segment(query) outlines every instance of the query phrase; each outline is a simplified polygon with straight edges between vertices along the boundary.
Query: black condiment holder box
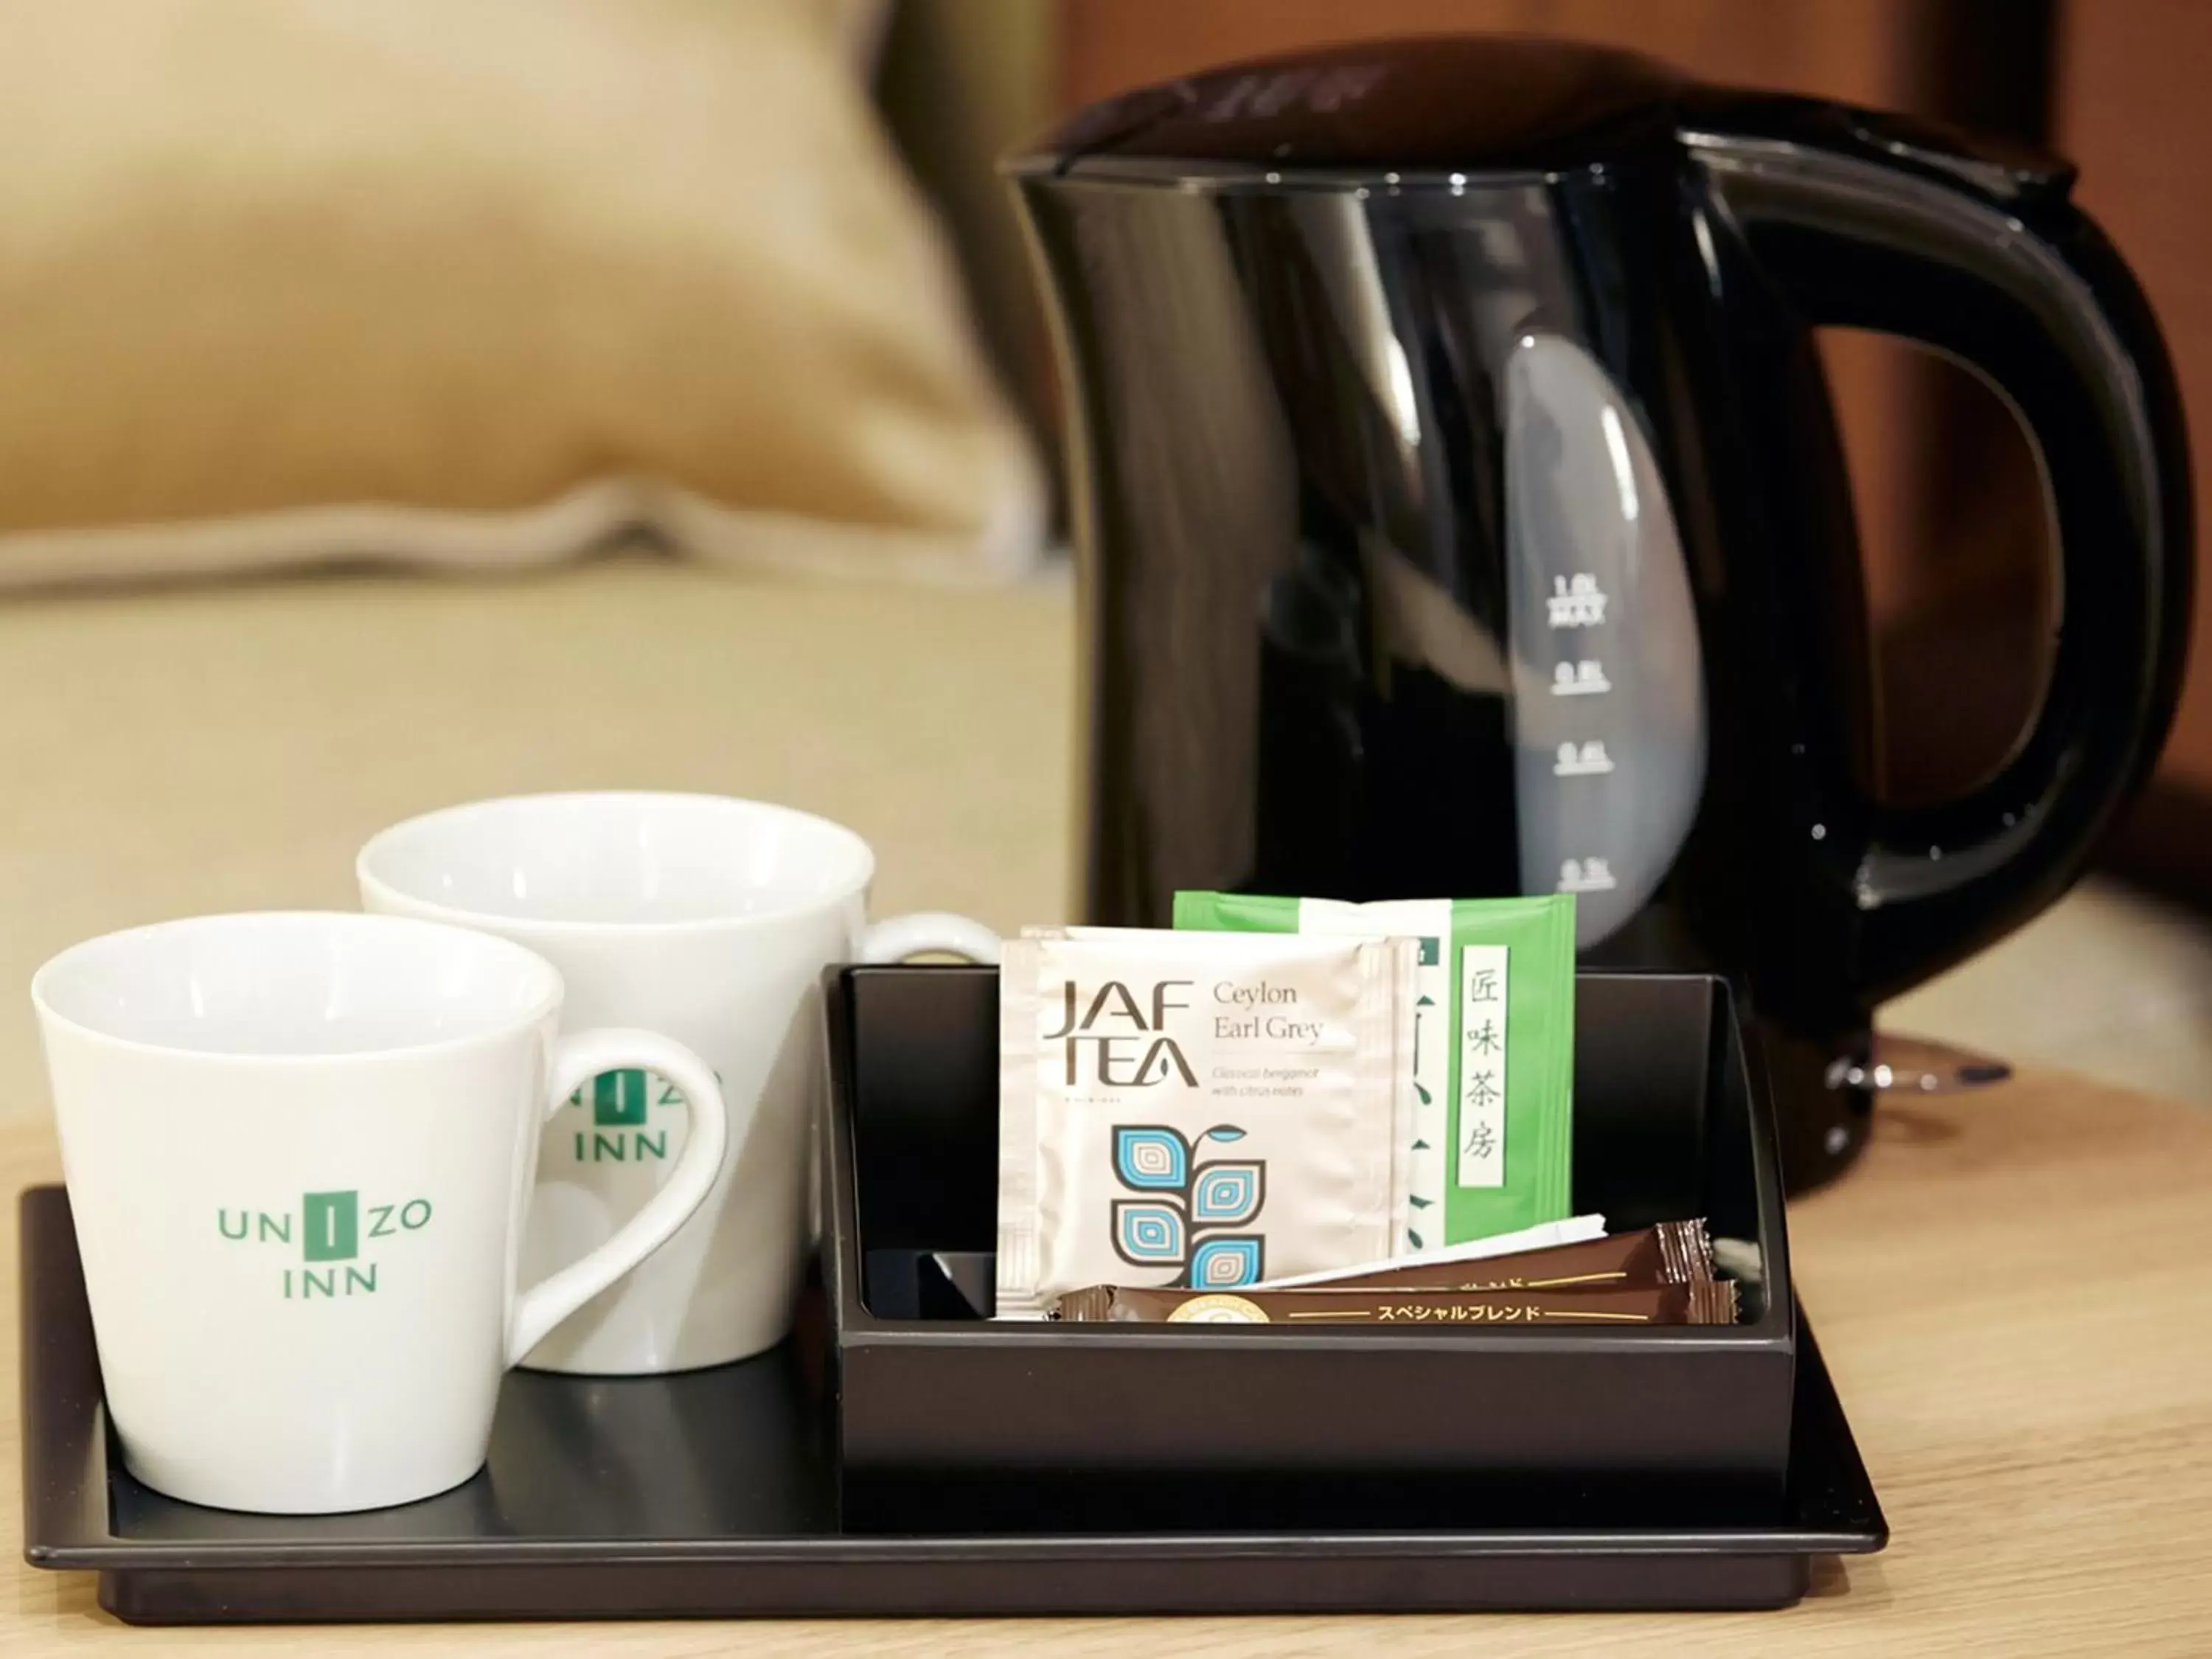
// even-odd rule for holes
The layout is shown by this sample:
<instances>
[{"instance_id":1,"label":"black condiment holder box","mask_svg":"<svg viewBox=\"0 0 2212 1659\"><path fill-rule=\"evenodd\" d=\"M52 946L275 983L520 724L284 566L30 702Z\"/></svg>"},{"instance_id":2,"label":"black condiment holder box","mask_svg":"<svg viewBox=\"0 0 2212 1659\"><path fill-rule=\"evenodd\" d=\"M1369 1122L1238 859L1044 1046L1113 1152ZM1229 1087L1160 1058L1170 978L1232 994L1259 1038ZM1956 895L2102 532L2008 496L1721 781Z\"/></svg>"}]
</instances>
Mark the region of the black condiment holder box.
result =
<instances>
[{"instance_id":1,"label":"black condiment holder box","mask_svg":"<svg viewBox=\"0 0 2212 1659\"><path fill-rule=\"evenodd\" d=\"M1741 1283L1741 1319L1734 1327L1440 1328L1087 1325L988 1320L997 1173L998 981L988 967L857 966L832 969L824 981L831 1083L823 1200L839 1455L848 1523L912 1524L914 1504L952 1491L969 1511L995 1491L1007 1511L1082 1497L1224 1525L1291 1516L1308 1504L1362 1511L1374 1525L1413 1524L1446 1507L1461 1518L1601 1521L1660 1510L1685 1521L1762 1522L1784 1505L1799 1332L1790 1284L1783 1191L1763 1074L1723 980L1692 975L1583 973L1577 977L1573 1184L1576 1212L1602 1212L1613 1231L1680 1217L1705 1216L1716 1237L1755 1243L1760 1270Z\"/></svg>"}]
</instances>

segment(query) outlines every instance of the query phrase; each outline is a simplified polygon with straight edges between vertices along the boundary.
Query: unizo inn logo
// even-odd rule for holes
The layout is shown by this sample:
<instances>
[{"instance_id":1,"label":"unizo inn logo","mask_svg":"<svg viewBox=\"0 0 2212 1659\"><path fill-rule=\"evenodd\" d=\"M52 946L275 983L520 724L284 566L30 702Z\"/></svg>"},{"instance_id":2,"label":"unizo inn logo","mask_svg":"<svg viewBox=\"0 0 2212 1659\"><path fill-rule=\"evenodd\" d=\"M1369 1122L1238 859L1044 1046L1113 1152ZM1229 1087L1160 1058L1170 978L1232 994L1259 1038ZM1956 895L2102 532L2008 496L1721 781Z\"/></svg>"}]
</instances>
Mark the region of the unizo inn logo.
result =
<instances>
[{"instance_id":1,"label":"unizo inn logo","mask_svg":"<svg viewBox=\"0 0 2212 1659\"><path fill-rule=\"evenodd\" d=\"M380 1249L369 1249L379 1241L398 1241L423 1231L434 1218L430 1200L419 1197L392 1204L362 1204L356 1190L304 1193L297 1212L222 1208L217 1211L216 1225L222 1240L250 1248L299 1254L281 1270L283 1300L336 1299L378 1292Z\"/></svg>"},{"instance_id":2,"label":"unizo inn logo","mask_svg":"<svg viewBox=\"0 0 2212 1659\"><path fill-rule=\"evenodd\" d=\"M671 1132L665 1121L655 1128L656 1115L673 1108L680 1113L684 1104L683 1095L672 1084L647 1070L630 1068L602 1073L568 1097L568 1107L590 1111L591 1128L574 1127L569 1131L572 1154L577 1163L665 1162L670 1155Z\"/></svg>"}]
</instances>

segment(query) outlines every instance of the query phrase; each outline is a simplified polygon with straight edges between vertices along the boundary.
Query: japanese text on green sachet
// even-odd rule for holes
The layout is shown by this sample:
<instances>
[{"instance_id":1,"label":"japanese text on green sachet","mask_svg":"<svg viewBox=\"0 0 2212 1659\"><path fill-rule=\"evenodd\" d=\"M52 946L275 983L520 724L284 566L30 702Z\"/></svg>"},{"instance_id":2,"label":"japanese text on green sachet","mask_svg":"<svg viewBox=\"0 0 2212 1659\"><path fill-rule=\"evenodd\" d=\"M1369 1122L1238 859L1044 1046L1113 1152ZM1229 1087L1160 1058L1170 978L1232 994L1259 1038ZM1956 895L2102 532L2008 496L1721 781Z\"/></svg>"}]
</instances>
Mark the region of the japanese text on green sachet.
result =
<instances>
[{"instance_id":1,"label":"japanese text on green sachet","mask_svg":"<svg viewBox=\"0 0 2212 1659\"><path fill-rule=\"evenodd\" d=\"M1177 930L1406 937L1419 939L1408 1213L1401 1250L1429 1249L1562 1218L1571 1213L1572 1066L1574 1033L1574 899L1571 894L1489 899L1382 901L1367 902L1187 890L1176 895L1174 921Z\"/></svg>"}]
</instances>

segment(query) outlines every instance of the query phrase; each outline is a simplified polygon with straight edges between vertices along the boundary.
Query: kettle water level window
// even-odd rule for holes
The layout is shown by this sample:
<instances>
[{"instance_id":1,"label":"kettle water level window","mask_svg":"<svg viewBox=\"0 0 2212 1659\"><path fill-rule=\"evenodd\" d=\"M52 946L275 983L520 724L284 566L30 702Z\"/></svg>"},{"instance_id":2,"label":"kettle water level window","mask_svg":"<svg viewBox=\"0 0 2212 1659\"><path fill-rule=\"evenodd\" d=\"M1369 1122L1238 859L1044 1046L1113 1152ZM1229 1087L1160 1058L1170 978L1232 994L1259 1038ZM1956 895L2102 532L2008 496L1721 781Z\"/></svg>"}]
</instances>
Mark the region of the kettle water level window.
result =
<instances>
[{"instance_id":1,"label":"kettle water level window","mask_svg":"<svg viewBox=\"0 0 2212 1659\"><path fill-rule=\"evenodd\" d=\"M1505 373L1507 554L1522 886L1577 894L1577 945L1586 947L1608 937L1645 903L1669 868L1690 828L1705 781L1707 736L1699 643L1682 550L1658 471L1633 412L1603 368L1576 343L1534 332L1518 341Z\"/></svg>"}]
</instances>

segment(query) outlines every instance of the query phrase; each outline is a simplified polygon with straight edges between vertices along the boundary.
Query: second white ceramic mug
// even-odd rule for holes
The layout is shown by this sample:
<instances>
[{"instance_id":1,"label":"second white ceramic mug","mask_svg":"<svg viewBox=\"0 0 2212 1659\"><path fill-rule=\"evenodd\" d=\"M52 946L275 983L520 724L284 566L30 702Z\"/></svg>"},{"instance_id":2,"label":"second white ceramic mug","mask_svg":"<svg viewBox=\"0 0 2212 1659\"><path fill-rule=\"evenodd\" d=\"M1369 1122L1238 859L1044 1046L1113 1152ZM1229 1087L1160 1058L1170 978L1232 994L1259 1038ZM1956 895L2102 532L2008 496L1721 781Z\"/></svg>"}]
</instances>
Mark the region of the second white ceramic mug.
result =
<instances>
[{"instance_id":1,"label":"second white ceramic mug","mask_svg":"<svg viewBox=\"0 0 2212 1659\"><path fill-rule=\"evenodd\" d=\"M860 836L830 821L774 805L711 796L606 792L518 797L450 807L385 830L363 848L356 866L366 908L474 927L525 944L553 962L567 981L568 1022L651 1027L691 1046L717 1070L731 1116L723 1173L693 1219L652 1259L556 1330L523 1362L536 1368L597 1374L656 1373L726 1363L764 1351L787 1331L808 1249L811 1133L823 1071L818 987L822 969L837 960L890 961L932 951L994 962L999 942L992 930L960 916L919 914L867 925L865 908L874 856ZM599 1076L547 1125L522 1261L525 1275L551 1270L596 1247L657 1191L682 1149L682 1114L659 1078L619 1071Z\"/></svg>"}]
</instances>

